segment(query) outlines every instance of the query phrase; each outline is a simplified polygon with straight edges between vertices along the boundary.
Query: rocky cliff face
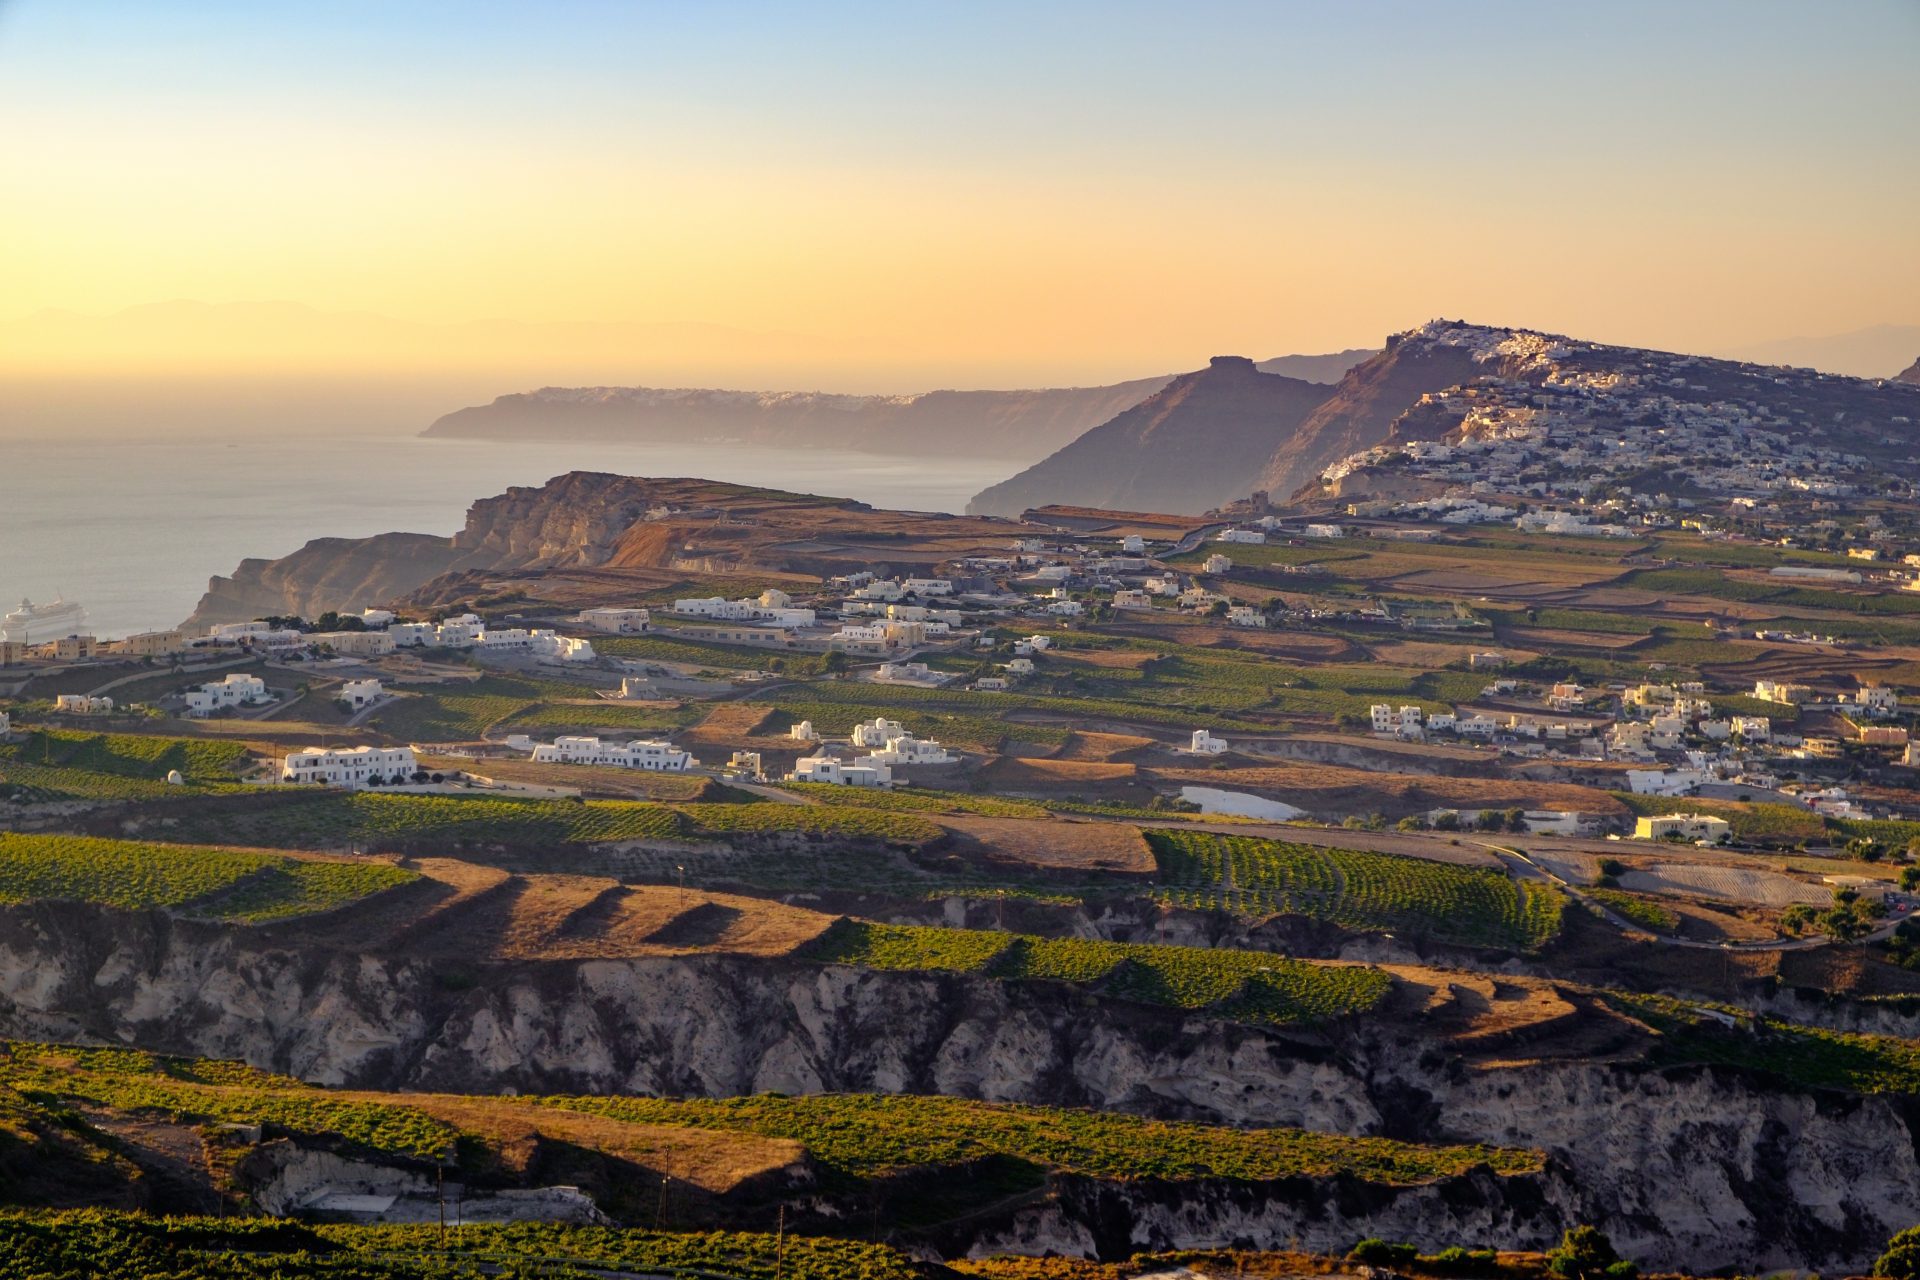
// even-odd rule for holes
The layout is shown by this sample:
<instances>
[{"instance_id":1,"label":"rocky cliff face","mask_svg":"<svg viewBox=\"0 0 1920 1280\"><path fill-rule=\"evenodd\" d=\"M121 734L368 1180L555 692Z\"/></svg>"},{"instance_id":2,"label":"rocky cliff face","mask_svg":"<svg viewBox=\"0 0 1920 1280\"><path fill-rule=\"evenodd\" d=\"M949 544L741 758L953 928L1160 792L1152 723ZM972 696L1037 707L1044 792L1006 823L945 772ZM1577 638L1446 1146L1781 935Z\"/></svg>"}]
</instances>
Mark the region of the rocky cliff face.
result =
<instances>
[{"instance_id":1,"label":"rocky cliff face","mask_svg":"<svg viewBox=\"0 0 1920 1280\"><path fill-rule=\"evenodd\" d=\"M759 1091L909 1091L1024 1102L1101 1106L1160 1116L1412 1138L1542 1146L1551 1156L1546 1174L1516 1180L1477 1176L1395 1193L1330 1183L1259 1188L1082 1187L982 1226L978 1245L1119 1253L1172 1242L1339 1247L1375 1228L1435 1248L1471 1237L1497 1245L1539 1246L1573 1220L1604 1220L1617 1244L1653 1266L1863 1267L1890 1233L1920 1219L1920 1181L1911 1100L1796 1092L1732 1072L1523 1054L1470 1066L1413 1022L1353 1024L1322 1035L1292 1035L1118 1003L1091 1003L1043 984L1009 984L958 975L902 974L717 957L508 964L472 971L356 950L292 949L265 932L45 905L0 909L0 1033L138 1044L157 1050L231 1057L327 1083L463 1091L615 1091L717 1096Z\"/></svg>"},{"instance_id":2,"label":"rocky cliff face","mask_svg":"<svg viewBox=\"0 0 1920 1280\"><path fill-rule=\"evenodd\" d=\"M427 534L389 533L361 539L317 538L289 556L273 560L245 558L231 576L215 576L193 613L182 625L191 632L201 632L211 625L281 615L315 616L328 610L371 606L411 591L447 569L457 557L450 539Z\"/></svg>"},{"instance_id":3,"label":"rocky cliff face","mask_svg":"<svg viewBox=\"0 0 1920 1280\"><path fill-rule=\"evenodd\" d=\"M515 570L599 565L610 557L618 540L663 492L701 483L654 480L574 471L538 487L517 487L471 505L464 528L450 538L424 534L394 533L359 539L319 538L289 556L276 560L247 559L228 577L216 577L184 626L192 631L218 623L289 614L311 617L328 610L374 606L406 595L442 574L467 570Z\"/></svg>"},{"instance_id":4,"label":"rocky cliff face","mask_svg":"<svg viewBox=\"0 0 1920 1280\"><path fill-rule=\"evenodd\" d=\"M1028 470L977 495L969 505L970 513L1014 515L1033 506L1056 504L1112 509L1199 513L1249 493L1263 465L1329 393L1326 385L1260 372L1247 357L1215 356L1208 369L1183 375L1135 407L1092 430Z\"/></svg>"},{"instance_id":5,"label":"rocky cliff face","mask_svg":"<svg viewBox=\"0 0 1920 1280\"><path fill-rule=\"evenodd\" d=\"M1912 364L1896 376L1896 381L1913 385L1920 385L1920 357Z\"/></svg>"}]
</instances>

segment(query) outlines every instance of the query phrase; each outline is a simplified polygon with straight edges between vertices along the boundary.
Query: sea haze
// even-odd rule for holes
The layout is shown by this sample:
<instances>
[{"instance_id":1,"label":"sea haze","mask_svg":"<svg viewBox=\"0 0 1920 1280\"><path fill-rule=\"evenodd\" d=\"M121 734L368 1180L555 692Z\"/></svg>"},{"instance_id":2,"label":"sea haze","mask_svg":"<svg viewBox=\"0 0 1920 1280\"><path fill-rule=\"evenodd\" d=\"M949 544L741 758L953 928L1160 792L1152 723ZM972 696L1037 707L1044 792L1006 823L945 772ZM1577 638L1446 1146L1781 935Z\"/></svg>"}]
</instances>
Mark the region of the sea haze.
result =
<instances>
[{"instance_id":1,"label":"sea haze","mask_svg":"<svg viewBox=\"0 0 1920 1280\"><path fill-rule=\"evenodd\" d=\"M243 557L282 557L316 536L356 537L391 531L449 534L461 527L468 504L514 485L536 485L570 470L599 470L631 475L687 476L855 498L880 507L959 512L974 493L1009 474L1005 461L949 458L929 467L924 459L821 450L788 450L734 445L634 446L588 442L502 443L381 436L249 435L167 440L25 440L0 444L0 470L8 481L0 512L0 606L63 595L88 607L93 632L104 637L173 626L190 613L212 575L230 573Z\"/></svg>"}]
</instances>

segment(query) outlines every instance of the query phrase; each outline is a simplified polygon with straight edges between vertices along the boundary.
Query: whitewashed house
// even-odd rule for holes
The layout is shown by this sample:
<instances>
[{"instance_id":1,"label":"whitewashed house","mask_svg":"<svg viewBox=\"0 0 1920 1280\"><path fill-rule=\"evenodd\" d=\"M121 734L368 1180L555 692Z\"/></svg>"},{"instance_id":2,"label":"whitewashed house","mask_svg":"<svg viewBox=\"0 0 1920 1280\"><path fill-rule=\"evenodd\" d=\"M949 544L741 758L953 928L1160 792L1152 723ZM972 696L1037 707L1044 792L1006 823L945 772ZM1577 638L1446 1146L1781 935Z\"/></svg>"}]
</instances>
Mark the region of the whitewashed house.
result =
<instances>
[{"instance_id":1,"label":"whitewashed house","mask_svg":"<svg viewBox=\"0 0 1920 1280\"><path fill-rule=\"evenodd\" d=\"M385 694L381 681L375 678L344 681L336 695L337 699L356 711L364 708L381 699Z\"/></svg>"},{"instance_id":2,"label":"whitewashed house","mask_svg":"<svg viewBox=\"0 0 1920 1280\"><path fill-rule=\"evenodd\" d=\"M266 700L267 690L264 680L257 676L239 673L229 673L222 681L194 686L187 689L184 696L186 714L191 717L203 717L223 709L254 705Z\"/></svg>"},{"instance_id":3,"label":"whitewashed house","mask_svg":"<svg viewBox=\"0 0 1920 1280\"><path fill-rule=\"evenodd\" d=\"M664 741L647 740L618 744L587 736L560 736L553 743L536 746L531 755L535 763L550 763L607 766L657 772L685 772L695 763L691 754Z\"/></svg>"},{"instance_id":4,"label":"whitewashed house","mask_svg":"<svg viewBox=\"0 0 1920 1280\"><path fill-rule=\"evenodd\" d=\"M364 746L348 749L305 748L283 756L281 780L287 783L314 784L358 789L370 786L397 785L411 781L419 768L415 751L410 747L388 748Z\"/></svg>"},{"instance_id":5,"label":"whitewashed house","mask_svg":"<svg viewBox=\"0 0 1920 1280\"><path fill-rule=\"evenodd\" d=\"M814 755L797 760L794 770L789 776L790 781L866 787L889 787L892 781L891 767L881 764L869 764L858 761L849 763L830 756Z\"/></svg>"},{"instance_id":6,"label":"whitewashed house","mask_svg":"<svg viewBox=\"0 0 1920 1280\"><path fill-rule=\"evenodd\" d=\"M1226 752L1230 746L1226 740L1212 735L1210 731L1205 729L1197 729L1192 732L1188 749L1191 753L1205 755L1217 755Z\"/></svg>"}]
</instances>

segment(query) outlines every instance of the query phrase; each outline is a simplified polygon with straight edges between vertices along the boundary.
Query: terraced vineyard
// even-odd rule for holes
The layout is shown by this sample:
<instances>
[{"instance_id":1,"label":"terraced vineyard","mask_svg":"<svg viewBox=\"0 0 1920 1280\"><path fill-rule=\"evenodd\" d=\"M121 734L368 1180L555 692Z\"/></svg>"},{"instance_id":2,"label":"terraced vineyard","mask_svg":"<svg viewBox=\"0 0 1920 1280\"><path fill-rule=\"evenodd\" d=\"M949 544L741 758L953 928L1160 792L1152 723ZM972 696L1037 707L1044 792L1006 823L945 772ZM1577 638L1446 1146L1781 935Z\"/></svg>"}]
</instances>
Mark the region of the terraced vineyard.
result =
<instances>
[{"instance_id":1,"label":"terraced vineyard","mask_svg":"<svg viewBox=\"0 0 1920 1280\"><path fill-rule=\"evenodd\" d=\"M994 1155L1089 1177L1260 1180L1350 1172L1375 1183L1398 1184L1451 1175L1484 1164L1503 1174L1536 1171L1543 1161L1537 1152L1477 1146L1429 1147L1380 1139L1331 1135L1295 1129L1235 1129L1201 1124L1155 1121L1121 1113L981 1102L938 1096L861 1094L680 1100L622 1097L557 1097L541 1099L542 1104L640 1123L721 1129L800 1141L817 1161L834 1172L862 1178L924 1165L959 1165Z\"/></svg>"},{"instance_id":2,"label":"terraced vineyard","mask_svg":"<svg viewBox=\"0 0 1920 1280\"><path fill-rule=\"evenodd\" d=\"M1048 816L1047 808L1027 802L943 791L884 791L814 783L787 783L785 789L835 807L867 808L908 813L965 814L992 817L1021 818L1044 818Z\"/></svg>"},{"instance_id":3,"label":"terraced vineyard","mask_svg":"<svg viewBox=\"0 0 1920 1280\"><path fill-rule=\"evenodd\" d=\"M1198 909L1224 909L1252 915L1304 914L1354 929L1397 929L1480 946L1535 950L1557 935L1564 898L1548 886L1514 880L1500 871L1357 850L1198 831L1154 830L1145 833L1158 863L1163 897L1177 905Z\"/></svg>"},{"instance_id":4,"label":"terraced vineyard","mask_svg":"<svg viewBox=\"0 0 1920 1280\"><path fill-rule=\"evenodd\" d=\"M185 1280L289 1280L293 1277L337 1277L341 1280L474 1280L481 1276L665 1275L698 1280L718 1276L755 1280L919 1280L923 1273L906 1254L884 1245L814 1236L579 1227L550 1224L466 1225L445 1239L435 1226L309 1226L271 1219L166 1218L118 1212L82 1211L0 1214L0 1274L43 1280Z\"/></svg>"},{"instance_id":5,"label":"terraced vineyard","mask_svg":"<svg viewBox=\"0 0 1920 1280\"><path fill-rule=\"evenodd\" d=\"M269 804L223 809L209 804L181 819L168 833L189 840L235 839L268 847L436 852L447 848L498 845L515 847L711 837L782 832L915 844L939 838L942 829L915 814L862 808L768 804L698 803L675 806L641 801L589 801L315 791L272 794Z\"/></svg>"},{"instance_id":6,"label":"terraced vineyard","mask_svg":"<svg viewBox=\"0 0 1920 1280\"><path fill-rule=\"evenodd\" d=\"M60 730L35 730L13 743L0 744L0 800L9 796L21 802L76 800L110 802L163 799L233 789L249 755L243 743L156 736L84 733ZM178 770L185 780L185 787L170 787L165 781L170 771Z\"/></svg>"},{"instance_id":7,"label":"terraced vineyard","mask_svg":"<svg viewBox=\"0 0 1920 1280\"><path fill-rule=\"evenodd\" d=\"M414 879L414 873L383 863L305 861L241 849L65 836L0 833L0 902L13 903L46 900L88 902L127 910L186 909L194 914L243 922L262 922L332 909Z\"/></svg>"},{"instance_id":8,"label":"terraced vineyard","mask_svg":"<svg viewBox=\"0 0 1920 1280\"><path fill-rule=\"evenodd\" d=\"M1052 980L1096 987L1109 994L1143 1003L1209 1011L1233 1020L1273 1024L1304 1023L1366 1011L1384 997L1392 981L1383 971L1362 966L1315 964L1262 952L1080 940L1051 940L995 931L888 925L848 920L838 924L802 954L813 960L883 969L976 973L1007 980Z\"/></svg>"},{"instance_id":9,"label":"terraced vineyard","mask_svg":"<svg viewBox=\"0 0 1920 1280\"><path fill-rule=\"evenodd\" d=\"M268 1074L231 1061L166 1058L136 1050L51 1045L17 1041L6 1044L6 1059L0 1063L0 1081L15 1090L126 1111L155 1110L199 1123L239 1122L271 1124L306 1135L335 1135L374 1151L429 1159L450 1154L458 1131L397 1098L391 1103L335 1095L292 1078Z\"/></svg>"},{"instance_id":10,"label":"terraced vineyard","mask_svg":"<svg viewBox=\"0 0 1920 1280\"><path fill-rule=\"evenodd\" d=\"M515 676L489 675L470 683L426 689L382 707L373 718L386 736L412 742L459 742L476 740L489 731L513 726L516 730L555 726L605 727L648 732L678 727L698 717L696 711L625 705L596 699L593 688L583 685Z\"/></svg>"}]
</instances>

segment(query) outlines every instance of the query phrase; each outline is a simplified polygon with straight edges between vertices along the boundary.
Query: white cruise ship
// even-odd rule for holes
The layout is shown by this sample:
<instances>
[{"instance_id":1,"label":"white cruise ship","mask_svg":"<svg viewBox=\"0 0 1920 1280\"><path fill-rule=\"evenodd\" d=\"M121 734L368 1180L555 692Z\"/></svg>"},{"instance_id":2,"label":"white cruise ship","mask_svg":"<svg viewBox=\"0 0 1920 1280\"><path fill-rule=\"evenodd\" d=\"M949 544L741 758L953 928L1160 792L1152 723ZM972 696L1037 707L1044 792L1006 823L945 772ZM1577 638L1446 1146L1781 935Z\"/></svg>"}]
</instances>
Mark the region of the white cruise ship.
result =
<instances>
[{"instance_id":1,"label":"white cruise ship","mask_svg":"<svg viewBox=\"0 0 1920 1280\"><path fill-rule=\"evenodd\" d=\"M42 643L82 633L88 620L88 613L82 605L57 598L54 602L36 605L28 599L23 599L19 608L4 615L0 620L0 640L27 643Z\"/></svg>"}]
</instances>

